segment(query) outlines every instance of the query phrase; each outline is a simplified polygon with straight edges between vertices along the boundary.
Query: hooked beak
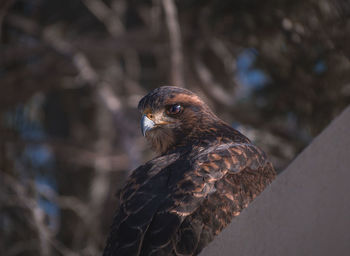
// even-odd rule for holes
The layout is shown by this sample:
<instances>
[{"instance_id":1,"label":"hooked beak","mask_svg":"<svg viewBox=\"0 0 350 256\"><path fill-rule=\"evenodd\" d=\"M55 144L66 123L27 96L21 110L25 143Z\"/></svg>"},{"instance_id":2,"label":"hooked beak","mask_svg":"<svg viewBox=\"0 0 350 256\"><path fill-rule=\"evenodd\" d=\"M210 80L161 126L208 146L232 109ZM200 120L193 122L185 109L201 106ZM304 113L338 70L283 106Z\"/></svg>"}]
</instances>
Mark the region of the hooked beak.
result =
<instances>
[{"instance_id":1,"label":"hooked beak","mask_svg":"<svg viewBox=\"0 0 350 256\"><path fill-rule=\"evenodd\" d=\"M141 121L141 129L143 136L145 136L147 132L148 131L152 129L153 127L154 129L155 123L145 115L143 115Z\"/></svg>"}]
</instances>

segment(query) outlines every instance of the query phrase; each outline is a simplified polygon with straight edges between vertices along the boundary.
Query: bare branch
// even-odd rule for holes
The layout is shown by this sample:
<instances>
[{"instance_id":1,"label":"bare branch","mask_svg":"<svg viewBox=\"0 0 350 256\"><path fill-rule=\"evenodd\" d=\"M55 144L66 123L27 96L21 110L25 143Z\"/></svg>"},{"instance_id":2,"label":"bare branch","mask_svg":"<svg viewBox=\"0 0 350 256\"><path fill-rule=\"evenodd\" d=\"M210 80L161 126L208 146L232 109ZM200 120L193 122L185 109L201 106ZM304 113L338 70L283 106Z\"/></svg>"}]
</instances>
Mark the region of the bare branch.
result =
<instances>
[{"instance_id":1,"label":"bare branch","mask_svg":"<svg viewBox=\"0 0 350 256\"><path fill-rule=\"evenodd\" d=\"M30 214L26 220L30 225L36 231L38 238L28 241L18 242L12 247L6 251L4 255L16 255L22 252L34 251L39 250L40 255L50 255L51 249L53 247L62 255L75 256L79 255L72 251L54 238L53 231L48 228L46 221L46 212L38 205L38 199L35 193L28 193L29 187L48 200L55 203L62 208L67 208L73 210L81 219L87 223L87 227L91 222L91 217L89 220L89 209L80 201L77 198L73 197L58 196L49 186L41 185L40 189L36 190L37 188L32 181L27 181L26 185L0 170L3 184L1 184L4 191L1 191L0 200L1 204L7 206L24 208L28 210ZM11 190L14 194L2 194Z\"/></svg>"},{"instance_id":2,"label":"bare branch","mask_svg":"<svg viewBox=\"0 0 350 256\"><path fill-rule=\"evenodd\" d=\"M51 232L45 224L45 213L39 206L37 202L34 198L30 197L23 186L18 182L7 174L3 173L2 177L4 180L4 184L10 184L10 188L15 194L18 201L20 207L24 207L29 210L31 217L28 221L36 231L38 236L39 243L39 249L40 255L50 255L51 247L50 248Z\"/></svg>"},{"instance_id":3,"label":"bare branch","mask_svg":"<svg viewBox=\"0 0 350 256\"><path fill-rule=\"evenodd\" d=\"M125 29L124 26L121 21L118 17L116 12L115 12L106 5L103 1L97 0L82 0L82 1L87 7L106 27L110 34L114 36L118 36L123 33L124 33Z\"/></svg>"},{"instance_id":4,"label":"bare branch","mask_svg":"<svg viewBox=\"0 0 350 256\"><path fill-rule=\"evenodd\" d=\"M113 115L115 122L117 128L118 126L122 143L131 161L132 167L138 166L140 162L140 151L131 145L134 145L128 133L128 118L124 116L121 108L122 106L121 101L113 91L113 86L101 77L92 66L84 53L74 48L72 44L63 38L60 32L61 29L59 25L55 25L47 27L44 29L40 28L36 23L27 20L30 25L30 28L28 32L42 38L44 41L58 52L66 56L72 60L72 62L78 71L81 80L90 86L96 88L98 95L107 108ZM27 31L26 19L22 17L16 17L16 20L20 20L20 22L16 24L18 28L22 28ZM41 33L38 31L44 31Z\"/></svg>"},{"instance_id":5,"label":"bare branch","mask_svg":"<svg viewBox=\"0 0 350 256\"><path fill-rule=\"evenodd\" d=\"M206 91L211 93L207 93L207 95L212 97L215 101L220 103L222 105L230 107L233 106L234 102L234 97L222 89L222 86L217 83L214 79L213 75L210 71L200 59L198 56L195 60L195 66L198 76L200 79L202 83L201 84Z\"/></svg>"},{"instance_id":6,"label":"bare branch","mask_svg":"<svg viewBox=\"0 0 350 256\"><path fill-rule=\"evenodd\" d=\"M185 87L184 73L183 66L183 59L182 40L180 27L178 19L177 9L175 4L173 0L163 0L162 2L164 8L169 35L169 41L171 50L172 76L172 84L181 87Z\"/></svg>"}]
</instances>

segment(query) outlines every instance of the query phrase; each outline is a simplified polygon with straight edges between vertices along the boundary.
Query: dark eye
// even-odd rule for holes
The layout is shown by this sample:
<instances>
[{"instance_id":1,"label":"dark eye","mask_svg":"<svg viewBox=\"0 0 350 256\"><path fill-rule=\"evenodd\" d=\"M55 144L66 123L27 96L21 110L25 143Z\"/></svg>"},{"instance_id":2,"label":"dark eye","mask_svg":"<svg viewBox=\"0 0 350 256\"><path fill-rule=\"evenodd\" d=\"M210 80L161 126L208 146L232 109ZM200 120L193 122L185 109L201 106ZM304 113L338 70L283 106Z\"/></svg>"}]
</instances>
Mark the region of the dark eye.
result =
<instances>
[{"instance_id":1,"label":"dark eye","mask_svg":"<svg viewBox=\"0 0 350 256\"><path fill-rule=\"evenodd\" d=\"M182 109L180 105L178 104L174 104L176 105L172 105L168 107L167 112L168 115L175 115L181 112Z\"/></svg>"}]
</instances>

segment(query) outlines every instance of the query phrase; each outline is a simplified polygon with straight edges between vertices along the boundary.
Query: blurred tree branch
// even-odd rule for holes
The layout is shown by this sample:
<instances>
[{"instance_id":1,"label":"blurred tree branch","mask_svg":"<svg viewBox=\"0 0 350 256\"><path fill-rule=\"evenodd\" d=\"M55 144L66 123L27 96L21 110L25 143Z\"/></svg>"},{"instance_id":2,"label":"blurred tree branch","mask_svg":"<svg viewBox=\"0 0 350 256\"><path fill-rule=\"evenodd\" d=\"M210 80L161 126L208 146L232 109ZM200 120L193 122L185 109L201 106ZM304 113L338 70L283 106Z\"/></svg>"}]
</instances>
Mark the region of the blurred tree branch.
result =
<instances>
[{"instance_id":1,"label":"blurred tree branch","mask_svg":"<svg viewBox=\"0 0 350 256\"><path fill-rule=\"evenodd\" d=\"M164 9L166 18L166 22L168 29L169 37L169 41L171 53L171 70L172 84L181 87L185 87L185 82L183 69L184 69L183 53L182 46L182 40L180 27L179 23L178 18L177 8L173 0L163 0L162 2Z\"/></svg>"},{"instance_id":2,"label":"blurred tree branch","mask_svg":"<svg viewBox=\"0 0 350 256\"><path fill-rule=\"evenodd\" d=\"M87 7L105 26L108 30L110 34L116 37L124 33L126 31L125 30L124 26L119 18L117 13L112 10L114 9L109 8L103 1L99 0L82 0L82 1Z\"/></svg>"}]
</instances>

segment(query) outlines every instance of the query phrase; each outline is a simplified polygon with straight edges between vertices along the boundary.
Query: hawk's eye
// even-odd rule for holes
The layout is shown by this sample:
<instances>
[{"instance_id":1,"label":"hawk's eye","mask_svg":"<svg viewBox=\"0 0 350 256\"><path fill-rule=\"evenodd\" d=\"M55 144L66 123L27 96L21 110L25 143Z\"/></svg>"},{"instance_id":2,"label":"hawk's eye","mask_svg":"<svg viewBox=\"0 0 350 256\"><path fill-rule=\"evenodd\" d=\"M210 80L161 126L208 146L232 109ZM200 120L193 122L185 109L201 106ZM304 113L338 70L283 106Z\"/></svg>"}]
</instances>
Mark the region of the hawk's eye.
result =
<instances>
[{"instance_id":1,"label":"hawk's eye","mask_svg":"<svg viewBox=\"0 0 350 256\"><path fill-rule=\"evenodd\" d=\"M167 110L167 114L170 115L175 115L181 112L182 109L180 105L179 104L176 104L169 106Z\"/></svg>"}]
</instances>

